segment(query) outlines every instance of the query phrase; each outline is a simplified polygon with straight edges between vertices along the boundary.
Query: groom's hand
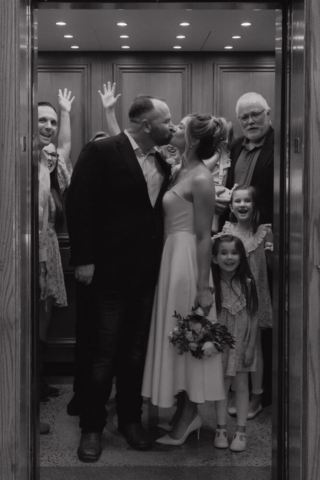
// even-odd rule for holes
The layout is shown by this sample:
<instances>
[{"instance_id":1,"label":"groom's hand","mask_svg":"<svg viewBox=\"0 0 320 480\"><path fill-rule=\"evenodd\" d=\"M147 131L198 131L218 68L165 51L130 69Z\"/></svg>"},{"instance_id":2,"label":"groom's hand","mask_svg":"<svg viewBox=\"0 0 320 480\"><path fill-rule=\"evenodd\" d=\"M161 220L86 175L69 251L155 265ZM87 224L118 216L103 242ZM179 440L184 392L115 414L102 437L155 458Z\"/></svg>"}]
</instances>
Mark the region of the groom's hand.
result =
<instances>
[{"instance_id":1,"label":"groom's hand","mask_svg":"<svg viewBox=\"0 0 320 480\"><path fill-rule=\"evenodd\" d=\"M88 264L90 265L78 266L75 269L75 279L80 282L86 284L84 285L89 285L92 281L93 276L95 267L94 264Z\"/></svg>"}]
</instances>

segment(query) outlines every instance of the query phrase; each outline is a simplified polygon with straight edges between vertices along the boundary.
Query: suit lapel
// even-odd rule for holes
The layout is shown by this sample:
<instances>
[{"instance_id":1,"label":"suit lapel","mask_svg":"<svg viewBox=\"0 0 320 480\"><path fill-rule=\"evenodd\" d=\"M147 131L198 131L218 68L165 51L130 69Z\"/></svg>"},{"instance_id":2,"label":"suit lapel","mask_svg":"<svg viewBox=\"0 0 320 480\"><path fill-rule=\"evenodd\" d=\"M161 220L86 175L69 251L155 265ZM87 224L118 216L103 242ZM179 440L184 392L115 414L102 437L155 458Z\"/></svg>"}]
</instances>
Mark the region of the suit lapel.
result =
<instances>
[{"instance_id":1,"label":"suit lapel","mask_svg":"<svg viewBox=\"0 0 320 480\"><path fill-rule=\"evenodd\" d=\"M120 133L117 140L119 148L119 152L135 180L145 192L150 203L151 204L148 191L147 182L146 182L140 165L137 159L133 149L128 138L124 133ZM156 157L160 164L164 174L164 179L161 186L154 208L158 207L158 204L161 203L163 196L167 189L171 172L171 167L166 161L164 156L158 152L155 153Z\"/></svg>"}]
</instances>

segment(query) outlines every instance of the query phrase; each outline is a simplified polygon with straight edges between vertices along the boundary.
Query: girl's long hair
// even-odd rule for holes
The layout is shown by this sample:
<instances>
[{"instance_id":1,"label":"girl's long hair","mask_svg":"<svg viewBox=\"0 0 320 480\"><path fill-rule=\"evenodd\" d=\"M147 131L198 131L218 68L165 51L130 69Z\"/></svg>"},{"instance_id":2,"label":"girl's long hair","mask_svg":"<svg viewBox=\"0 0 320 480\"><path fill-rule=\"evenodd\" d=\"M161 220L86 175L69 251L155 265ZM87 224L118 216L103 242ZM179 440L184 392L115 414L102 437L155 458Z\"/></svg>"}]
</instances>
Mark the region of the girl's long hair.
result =
<instances>
[{"instance_id":1,"label":"girl's long hair","mask_svg":"<svg viewBox=\"0 0 320 480\"><path fill-rule=\"evenodd\" d=\"M261 210L260 201L257 189L253 186L239 185L233 189L230 201L231 206L233 201L235 191L248 190L252 200L253 206L253 212L251 222L253 234L254 232L255 234L260 224L260 214ZM229 217L230 223L237 223L238 221L236 217L231 210Z\"/></svg>"},{"instance_id":2,"label":"girl's long hair","mask_svg":"<svg viewBox=\"0 0 320 480\"><path fill-rule=\"evenodd\" d=\"M238 253L240 254L240 263L233 276L230 283L232 289L234 284L239 284L246 300L246 304L247 312L251 315L255 314L258 309L258 299L256 285L247 258L245 248L241 240L236 236L225 234L215 239L212 251L214 258L218 255L220 243L224 242L227 243L234 242ZM215 290L215 295L217 312L220 313L222 309L221 278L221 271L219 265L213 262L212 263L212 271Z\"/></svg>"},{"instance_id":3,"label":"girl's long hair","mask_svg":"<svg viewBox=\"0 0 320 480\"><path fill-rule=\"evenodd\" d=\"M52 172L50 173L51 191L52 197L53 197L56 209L55 222L55 227L58 227L62 225L64 221L63 205L62 200L62 195L58 180L57 167L57 161L56 166Z\"/></svg>"}]
</instances>

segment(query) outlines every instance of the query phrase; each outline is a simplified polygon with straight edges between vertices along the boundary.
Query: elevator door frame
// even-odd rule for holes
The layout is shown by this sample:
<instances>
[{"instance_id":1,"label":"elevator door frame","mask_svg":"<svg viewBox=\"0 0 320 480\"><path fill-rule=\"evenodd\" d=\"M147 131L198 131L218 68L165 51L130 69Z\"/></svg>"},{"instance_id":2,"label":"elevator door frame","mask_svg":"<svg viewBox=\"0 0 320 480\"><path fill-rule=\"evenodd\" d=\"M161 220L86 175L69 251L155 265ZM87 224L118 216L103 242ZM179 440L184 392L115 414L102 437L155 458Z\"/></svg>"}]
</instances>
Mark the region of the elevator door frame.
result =
<instances>
[{"instance_id":1,"label":"elevator door frame","mask_svg":"<svg viewBox=\"0 0 320 480\"><path fill-rule=\"evenodd\" d=\"M302 436L297 435L296 428L303 428L302 403L299 399L299 388L291 390L290 383L289 344L293 337L288 328L288 317L299 316L304 317L302 292L294 282L289 280L292 271L299 270L303 276L302 263L293 258L294 253L289 243L289 239L293 233L298 236L297 250L303 246L304 225L301 216L293 229L290 221L291 205L299 195L298 189L293 195L290 189L293 179L291 175L293 164L302 177L302 169L301 157L304 153L302 147L297 153L295 158L292 154L291 138L293 134L303 145L303 129L301 125L296 126L298 133L292 132L290 119L293 110L304 113L303 106L297 101L293 103L291 89L295 81L291 77L292 71L288 67L296 64L301 67L302 56L296 58L291 42L294 25L294 11L283 7L284 22L280 21L280 11L278 18L278 33L285 47L281 47L279 41L276 53L276 67L277 71L276 92L279 110L276 115L275 174L275 205L279 206L275 211L274 231L275 235L275 282L274 286L275 316L277 323L274 345L274 356L277 360L277 366L274 370L273 445L272 479L288 479L292 480L304 477L300 476L303 469L301 454L295 456L294 452L303 451ZM29 448L24 449L28 457L33 450L32 463L33 467L26 478L34 479L39 466L39 448L37 436L37 430L33 430L32 423L39 416L36 408L26 421L29 425L29 432L31 432ZM31 40L28 61L28 73L30 92L36 84L36 44ZM291 400L289 392L295 395L295 407L298 412L298 423L293 428L289 427L292 413L289 407ZM299 291L301 292L299 312L292 309L290 291L296 292L295 305L299 305ZM303 363L304 347L302 334L299 350L297 354ZM29 123L36 117L36 108L33 104L33 109L29 107ZM30 178L36 179L36 153L33 157L34 173ZM290 457L290 444L287 440L292 438L294 446L293 455ZM295 463L290 477L288 477L290 459ZM34 256L33 271L37 269L36 255ZM53 8L65 8L64 4L55 4ZM33 216L34 233L36 230L35 212ZM36 212L36 200L33 201L33 211ZM34 292L38 279L34 278ZM52 2L47 2L46 8L52 6ZM20 106L25 114L26 105ZM300 210L298 208L295 213L297 219ZM28 27L33 30L32 20ZM29 342L30 351L32 351L32 342ZM26 379L29 384L30 391L31 379ZM296 23L303 21L300 16ZM237 3L237 7L241 9L241 4ZM32 303L36 302L35 295ZM30 13L32 18L32 4ZM31 18L27 18L27 25ZM31 273L28 273L29 282ZM230 1L229 6L234 5ZM297 378L293 374L292 379Z\"/></svg>"}]
</instances>

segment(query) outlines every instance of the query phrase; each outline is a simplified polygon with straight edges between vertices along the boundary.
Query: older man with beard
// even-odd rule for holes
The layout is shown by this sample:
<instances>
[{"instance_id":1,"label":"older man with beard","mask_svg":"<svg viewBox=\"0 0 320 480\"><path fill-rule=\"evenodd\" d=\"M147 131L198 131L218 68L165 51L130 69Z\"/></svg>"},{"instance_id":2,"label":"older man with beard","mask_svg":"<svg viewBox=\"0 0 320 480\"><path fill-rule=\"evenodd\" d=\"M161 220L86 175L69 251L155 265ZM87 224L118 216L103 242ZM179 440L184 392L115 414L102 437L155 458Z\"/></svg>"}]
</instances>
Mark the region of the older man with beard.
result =
<instances>
[{"instance_id":1,"label":"older man with beard","mask_svg":"<svg viewBox=\"0 0 320 480\"><path fill-rule=\"evenodd\" d=\"M141 387L154 293L162 251L163 231L162 198L167 188L170 174L170 167L155 147L168 144L174 132L169 109L164 101L150 96L137 96L129 110L130 127L116 136L89 143L84 148L75 167L67 198L66 209L71 251L71 262L75 267L75 278L87 285L92 284L93 297L92 314L92 346L86 378L83 406L80 416L80 425L82 432L78 453L79 460L86 462L97 461L101 453L101 435L106 422L105 404L111 393L113 377L116 373L116 398L119 432L124 434L129 445L136 449L147 449L151 447L151 442L141 423L142 406Z\"/></svg>"}]
</instances>

